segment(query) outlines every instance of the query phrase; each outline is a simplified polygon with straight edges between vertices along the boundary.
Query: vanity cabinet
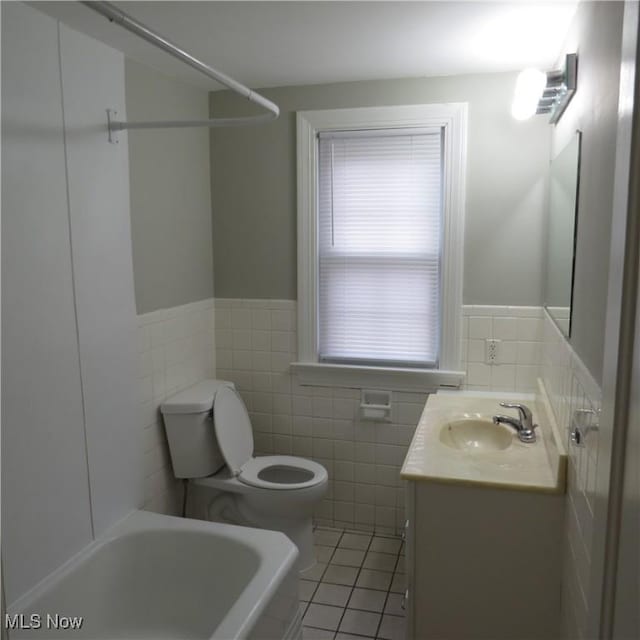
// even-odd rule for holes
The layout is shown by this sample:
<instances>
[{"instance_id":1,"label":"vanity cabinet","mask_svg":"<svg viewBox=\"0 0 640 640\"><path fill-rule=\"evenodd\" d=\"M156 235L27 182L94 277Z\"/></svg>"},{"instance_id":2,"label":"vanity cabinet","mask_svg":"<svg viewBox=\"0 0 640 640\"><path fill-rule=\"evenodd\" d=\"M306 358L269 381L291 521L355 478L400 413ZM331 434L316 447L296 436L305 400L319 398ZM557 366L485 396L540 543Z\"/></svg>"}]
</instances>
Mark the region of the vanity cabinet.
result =
<instances>
[{"instance_id":1,"label":"vanity cabinet","mask_svg":"<svg viewBox=\"0 0 640 640\"><path fill-rule=\"evenodd\" d=\"M430 482L408 481L406 487L407 527L406 531L407 593L407 640L525 640L557 640L560 626L560 586L561 582L563 501L560 495Z\"/></svg>"},{"instance_id":2,"label":"vanity cabinet","mask_svg":"<svg viewBox=\"0 0 640 640\"><path fill-rule=\"evenodd\" d=\"M455 400L434 400L430 398L417 429L402 471L406 494L406 588L407 640L557 640L560 634L560 606L563 538L564 472L561 452L552 464L548 453L556 454L553 432L545 428L539 429L538 440L534 445L521 444L515 439L505 451L485 452L453 450L443 443L442 432L450 423ZM467 415L487 417L495 404L495 399L478 408L476 397L464 409ZM544 420L537 406L539 419Z\"/></svg>"}]
</instances>

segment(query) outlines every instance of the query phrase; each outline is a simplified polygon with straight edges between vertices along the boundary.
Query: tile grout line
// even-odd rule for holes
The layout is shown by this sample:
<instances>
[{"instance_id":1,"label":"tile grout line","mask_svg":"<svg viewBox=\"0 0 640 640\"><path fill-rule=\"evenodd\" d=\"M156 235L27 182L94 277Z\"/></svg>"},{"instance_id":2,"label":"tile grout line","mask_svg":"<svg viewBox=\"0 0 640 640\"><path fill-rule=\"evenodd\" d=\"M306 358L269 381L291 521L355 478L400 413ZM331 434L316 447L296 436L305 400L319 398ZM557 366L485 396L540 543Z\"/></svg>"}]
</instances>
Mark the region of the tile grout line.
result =
<instances>
[{"instance_id":1,"label":"tile grout line","mask_svg":"<svg viewBox=\"0 0 640 640\"><path fill-rule=\"evenodd\" d=\"M338 607L334 605L324 604L324 605L343 609L336 630L308 625L302 625L322 631L328 632L333 640L341 633L340 628L354 592L357 587L357 582L362 572L367 555L371 552L374 539L376 537L392 540L397 540L399 536L387 535L377 535L373 532L349 531L342 529L338 539L332 547L332 552L325 567L307 604L303 617L307 612L321 584L350 587L350 591L344 606ZM356 535L368 535L370 539L365 549L350 549L344 546L345 550L363 551L363 558L359 566L354 567L358 570L353 585L341 585L337 583L324 582L324 578L330 566L342 566L347 567L351 565L341 565L331 564L337 550L344 548L340 546L346 533L352 533ZM394 568L391 572L391 581L386 590L373 589L373 591L382 591L385 595L383 606L379 612L356 608L350 610L366 613L376 613L380 616L374 637L383 640L379 635L387 604L392 591L393 579L398 571L401 562L403 546L402 541L397 552L389 554L383 551L375 552L395 556ZM358 633L352 634L364 638L373 638ZM393 614L387 614L396 617L403 618L404 616ZM319 605L324 603L314 602ZM367 589L365 586L360 588Z\"/></svg>"},{"instance_id":2,"label":"tile grout line","mask_svg":"<svg viewBox=\"0 0 640 640\"><path fill-rule=\"evenodd\" d=\"M361 572L363 563L372 543L374 536L373 534L354 534L357 535L369 535L370 539L364 553L361 565L357 567L358 571L355 577L352 585L335 585L338 586L343 586L350 587L350 591L345 604L342 608L342 612L337 627L333 633L333 638L335 638L340 631L340 627L347 609L350 600L356 587L356 584ZM334 556L336 551L340 548L340 543L347 531L343 529L341 534L337 542L326 569L322 575L323 577L331 564L331 560ZM336 566L344 566L342 565L333 565ZM332 583L324 583L327 584L334 584Z\"/></svg>"},{"instance_id":3,"label":"tile grout line","mask_svg":"<svg viewBox=\"0 0 640 640\"><path fill-rule=\"evenodd\" d=\"M350 592L337 628L334 636L334 640L339 632L345 614L348 608L348 605L355 590L357 582L360 576L363 566L365 560L370 548L374 538L373 533L370 537L368 544L363 556L362 561L359 567Z\"/></svg>"},{"instance_id":4,"label":"tile grout line","mask_svg":"<svg viewBox=\"0 0 640 640\"><path fill-rule=\"evenodd\" d=\"M331 565L331 561L333 558L345 533L345 529L342 529L339 537L333 549L333 551L320 578L312 596L314 596L323 580L322 579ZM342 609L342 613L338 622L337 628L335 630L319 628L323 631L328 631L333 634L331 640L335 640L335 636L337 635L346 608L346 604ZM313 601L310 600L305 611L306 612ZM333 606L331 605L323 605L326 606ZM304 619L303 621L303 628L304 626ZM330 582L325 584L331 584ZM315 604L321 604L320 602ZM320 627L313 627L318 628Z\"/></svg>"},{"instance_id":5,"label":"tile grout line","mask_svg":"<svg viewBox=\"0 0 640 640\"><path fill-rule=\"evenodd\" d=\"M302 615L303 620L304 616L309 608L317 591L319 587L322 583L322 579L326 573L331 563L331 559L332 559L338 547L338 545L344 534L344 529L340 535L336 544L326 564L325 570L321 574L319 579L314 589ZM314 540L314 549L316 545ZM317 528L313 531L317 530Z\"/></svg>"}]
</instances>

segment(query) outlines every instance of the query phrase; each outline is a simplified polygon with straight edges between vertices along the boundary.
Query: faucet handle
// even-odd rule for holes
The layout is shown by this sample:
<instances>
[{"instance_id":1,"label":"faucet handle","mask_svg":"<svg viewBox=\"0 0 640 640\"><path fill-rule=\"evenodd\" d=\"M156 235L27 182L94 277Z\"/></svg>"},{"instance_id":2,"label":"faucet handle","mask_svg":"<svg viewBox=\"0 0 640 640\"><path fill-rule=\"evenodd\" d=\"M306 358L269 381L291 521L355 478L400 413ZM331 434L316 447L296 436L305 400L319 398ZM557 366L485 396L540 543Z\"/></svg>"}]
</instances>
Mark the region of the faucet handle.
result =
<instances>
[{"instance_id":1,"label":"faucet handle","mask_svg":"<svg viewBox=\"0 0 640 640\"><path fill-rule=\"evenodd\" d=\"M524 428L529 429L533 429L538 425L533 425L533 421L532 414L531 410L525 405L517 403L499 402L500 406L507 408L517 409L519 411L521 423Z\"/></svg>"}]
</instances>

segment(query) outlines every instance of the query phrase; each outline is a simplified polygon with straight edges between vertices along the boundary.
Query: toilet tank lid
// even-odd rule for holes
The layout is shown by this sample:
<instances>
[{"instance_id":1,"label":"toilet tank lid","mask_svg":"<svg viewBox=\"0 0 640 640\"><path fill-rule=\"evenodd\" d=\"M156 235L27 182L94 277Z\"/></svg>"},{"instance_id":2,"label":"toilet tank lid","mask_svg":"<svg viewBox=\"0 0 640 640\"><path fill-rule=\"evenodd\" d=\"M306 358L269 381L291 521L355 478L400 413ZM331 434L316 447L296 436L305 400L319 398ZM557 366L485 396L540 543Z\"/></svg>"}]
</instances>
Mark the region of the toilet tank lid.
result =
<instances>
[{"instance_id":1,"label":"toilet tank lid","mask_svg":"<svg viewBox=\"0 0 640 640\"><path fill-rule=\"evenodd\" d=\"M187 388L166 399L160 408L163 415L172 414L189 414L209 412L212 409L214 397L218 388L222 386L234 388L234 384L232 382L220 380L203 380L190 387Z\"/></svg>"}]
</instances>

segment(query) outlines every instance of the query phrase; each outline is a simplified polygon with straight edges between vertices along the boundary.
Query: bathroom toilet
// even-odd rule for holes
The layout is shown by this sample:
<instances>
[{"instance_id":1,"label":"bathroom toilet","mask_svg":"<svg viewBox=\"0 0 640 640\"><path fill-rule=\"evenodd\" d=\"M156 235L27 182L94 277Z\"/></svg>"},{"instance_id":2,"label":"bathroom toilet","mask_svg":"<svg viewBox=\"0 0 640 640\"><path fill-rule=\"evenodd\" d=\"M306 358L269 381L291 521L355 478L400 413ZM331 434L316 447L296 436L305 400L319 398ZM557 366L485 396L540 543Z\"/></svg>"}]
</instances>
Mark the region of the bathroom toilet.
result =
<instances>
[{"instance_id":1,"label":"bathroom toilet","mask_svg":"<svg viewBox=\"0 0 640 640\"><path fill-rule=\"evenodd\" d=\"M167 399L161 406L168 440L174 475L178 478L188 479L197 486L216 490L217 494L208 507L209 519L281 531L295 543L299 550L299 569L303 570L315 563L312 534L312 516L314 507L327 491L329 475L323 466L310 460L292 456L267 456L255 457L251 422L244 403L231 382L215 380L205 380Z\"/></svg>"}]
</instances>

